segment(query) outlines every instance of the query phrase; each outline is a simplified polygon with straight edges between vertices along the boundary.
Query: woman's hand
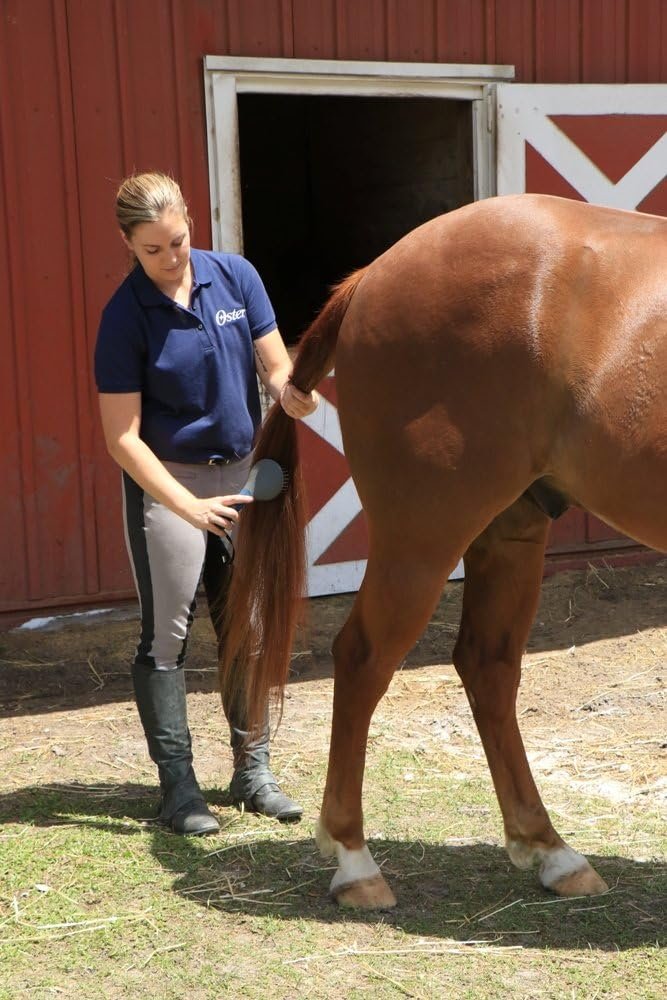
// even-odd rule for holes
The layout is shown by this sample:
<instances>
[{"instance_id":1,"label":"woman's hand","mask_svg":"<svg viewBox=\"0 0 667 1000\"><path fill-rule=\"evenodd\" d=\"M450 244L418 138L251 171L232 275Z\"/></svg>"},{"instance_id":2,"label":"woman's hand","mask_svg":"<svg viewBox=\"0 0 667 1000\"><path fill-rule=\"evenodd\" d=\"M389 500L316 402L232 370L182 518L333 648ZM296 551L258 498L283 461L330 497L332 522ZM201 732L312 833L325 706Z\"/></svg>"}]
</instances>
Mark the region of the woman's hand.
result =
<instances>
[{"instance_id":1,"label":"woman's hand","mask_svg":"<svg viewBox=\"0 0 667 1000\"><path fill-rule=\"evenodd\" d=\"M290 380L293 365L277 328L253 341L256 359L256 369L261 380L273 400L279 400L285 412L292 418L299 419L309 415L318 407L319 396L315 390L306 393L294 386Z\"/></svg>"},{"instance_id":2,"label":"woman's hand","mask_svg":"<svg viewBox=\"0 0 667 1000\"><path fill-rule=\"evenodd\" d=\"M101 418L109 452L115 460L148 494L195 527L222 536L237 524L239 513L232 505L244 505L252 502L252 497L238 494L205 498L197 498L182 484L174 478L139 435L141 419L141 393L99 394Z\"/></svg>"},{"instance_id":3,"label":"woman's hand","mask_svg":"<svg viewBox=\"0 0 667 1000\"><path fill-rule=\"evenodd\" d=\"M287 381L283 386L280 393L280 402L285 412L291 417L296 419L300 419L315 411L319 403L319 395L314 389L310 393L306 393L297 388L291 381Z\"/></svg>"},{"instance_id":4,"label":"woman's hand","mask_svg":"<svg viewBox=\"0 0 667 1000\"><path fill-rule=\"evenodd\" d=\"M246 495L230 495L207 498L194 498L182 515L187 521L195 527L222 536L232 530L238 522L239 513L232 505L245 505L253 502L253 498Z\"/></svg>"}]
</instances>

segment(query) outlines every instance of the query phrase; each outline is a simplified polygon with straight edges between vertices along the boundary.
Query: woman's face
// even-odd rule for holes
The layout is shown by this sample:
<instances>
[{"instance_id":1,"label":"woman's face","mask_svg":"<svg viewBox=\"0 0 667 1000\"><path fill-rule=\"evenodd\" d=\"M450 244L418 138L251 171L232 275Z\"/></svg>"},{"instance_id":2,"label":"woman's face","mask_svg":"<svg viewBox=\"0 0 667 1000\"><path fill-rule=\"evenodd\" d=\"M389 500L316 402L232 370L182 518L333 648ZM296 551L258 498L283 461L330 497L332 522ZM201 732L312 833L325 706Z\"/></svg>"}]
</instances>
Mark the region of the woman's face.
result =
<instances>
[{"instance_id":1,"label":"woman's face","mask_svg":"<svg viewBox=\"0 0 667 1000\"><path fill-rule=\"evenodd\" d=\"M181 280L189 263L190 255L190 236L187 223L182 214L167 208L158 221L142 223L135 226L129 238L122 234L126 244L133 252L149 278L160 288L173 286Z\"/></svg>"}]
</instances>

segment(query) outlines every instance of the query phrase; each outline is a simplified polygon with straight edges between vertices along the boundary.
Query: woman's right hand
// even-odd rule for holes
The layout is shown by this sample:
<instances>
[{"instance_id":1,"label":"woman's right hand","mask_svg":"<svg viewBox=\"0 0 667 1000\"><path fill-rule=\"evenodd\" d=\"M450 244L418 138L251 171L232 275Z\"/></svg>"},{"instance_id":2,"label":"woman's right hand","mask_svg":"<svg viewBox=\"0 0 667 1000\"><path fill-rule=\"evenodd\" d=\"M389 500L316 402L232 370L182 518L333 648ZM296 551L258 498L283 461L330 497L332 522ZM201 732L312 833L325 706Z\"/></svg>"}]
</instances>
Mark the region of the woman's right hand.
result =
<instances>
[{"instance_id":1,"label":"woman's right hand","mask_svg":"<svg viewBox=\"0 0 667 1000\"><path fill-rule=\"evenodd\" d=\"M253 498L246 495L230 495L206 498L193 498L192 501L182 513L183 518L197 528L222 536L227 532L231 531L238 522L240 512L231 505L245 505L253 502Z\"/></svg>"},{"instance_id":2,"label":"woman's right hand","mask_svg":"<svg viewBox=\"0 0 667 1000\"><path fill-rule=\"evenodd\" d=\"M141 393L99 393L101 418L108 450L112 457L145 492L198 529L209 531L220 536L234 527L238 520L238 512L231 505L243 505L252 502L252 497L238 494L205 498L197 498L174 477L140 437L141 417Z\"/></svg>"}]
</instances>

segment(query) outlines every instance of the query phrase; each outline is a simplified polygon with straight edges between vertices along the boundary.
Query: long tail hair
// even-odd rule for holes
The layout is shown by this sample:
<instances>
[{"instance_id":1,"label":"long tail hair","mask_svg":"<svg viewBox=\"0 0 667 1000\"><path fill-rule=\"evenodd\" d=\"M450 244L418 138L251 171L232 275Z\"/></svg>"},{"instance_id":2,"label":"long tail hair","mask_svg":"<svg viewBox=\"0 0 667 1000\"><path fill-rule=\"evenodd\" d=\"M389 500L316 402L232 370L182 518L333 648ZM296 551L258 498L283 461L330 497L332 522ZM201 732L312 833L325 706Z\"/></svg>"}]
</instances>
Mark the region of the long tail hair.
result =
<instances>
[{"instance_id":1,"label":"long tail hair","mask_svg":"<svg viewBox=\"0 0 667 1000\"><path fill-rule=\"evenodd\" d=\"M225 699L244 695L249 730L262 725L265 708L271 696L282 707L284 687L287 680L293 641L305 588L306 563L305 542L306 513L295 422L277 402L272 407L257 439L254 459L271 458L280 463L288 477L287 490L273 501L254 503L245 508L240 519L236 557L224 615L220 665L220 684ZM293 384L306 392L311 391L332 367L339 329L352 296L364 273L364 269L353 273L335 287L330 298L303 336L292 374Z\"/></svg>"}]
</instances>

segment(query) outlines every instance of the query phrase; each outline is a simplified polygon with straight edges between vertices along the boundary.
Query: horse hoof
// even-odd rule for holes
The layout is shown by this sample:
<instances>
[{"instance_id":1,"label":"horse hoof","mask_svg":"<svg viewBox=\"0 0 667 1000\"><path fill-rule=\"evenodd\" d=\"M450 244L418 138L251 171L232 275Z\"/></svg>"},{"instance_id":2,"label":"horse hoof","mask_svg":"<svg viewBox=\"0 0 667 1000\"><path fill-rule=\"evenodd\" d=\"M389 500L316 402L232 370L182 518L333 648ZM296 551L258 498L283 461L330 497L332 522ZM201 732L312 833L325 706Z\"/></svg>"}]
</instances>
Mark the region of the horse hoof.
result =
<instances>
[{"instance_id":1,"label":"horse hoof","mask_svg":"<svg viewBox=\"0 0 667 1000\"><path fill-rule=\"evenodd\" d=\"M333 892L333 896L339 906L344 908L364 910L388 910L396 906L396 898L384 878L379 874L370 878L365 878L341 887Z\"/></svg>"},{"instance_id":2,"label":"horse hoof","mask_svg":"<svg viewBox=\"0 0 667 1000\"><path fill-rule=\"evenodd\" d=\"M592 867L584 856L575 851L566 844L545 854L539 871L540 881L544 887L562 897L568 897L599 894L608 891L608 886Z\"/></svg>"},{"instance_id":3,"label":"horse hoof","mask_svg":"<svg viewBox=\"0 0 667 1000\"><path fill-rule=\"evenodd\" d=\"M549 887L551 891L562 897L571 897L600 894L608 891L608 885L588 863L585 867L559 879Z\"/></svg>"}]
</instances>

